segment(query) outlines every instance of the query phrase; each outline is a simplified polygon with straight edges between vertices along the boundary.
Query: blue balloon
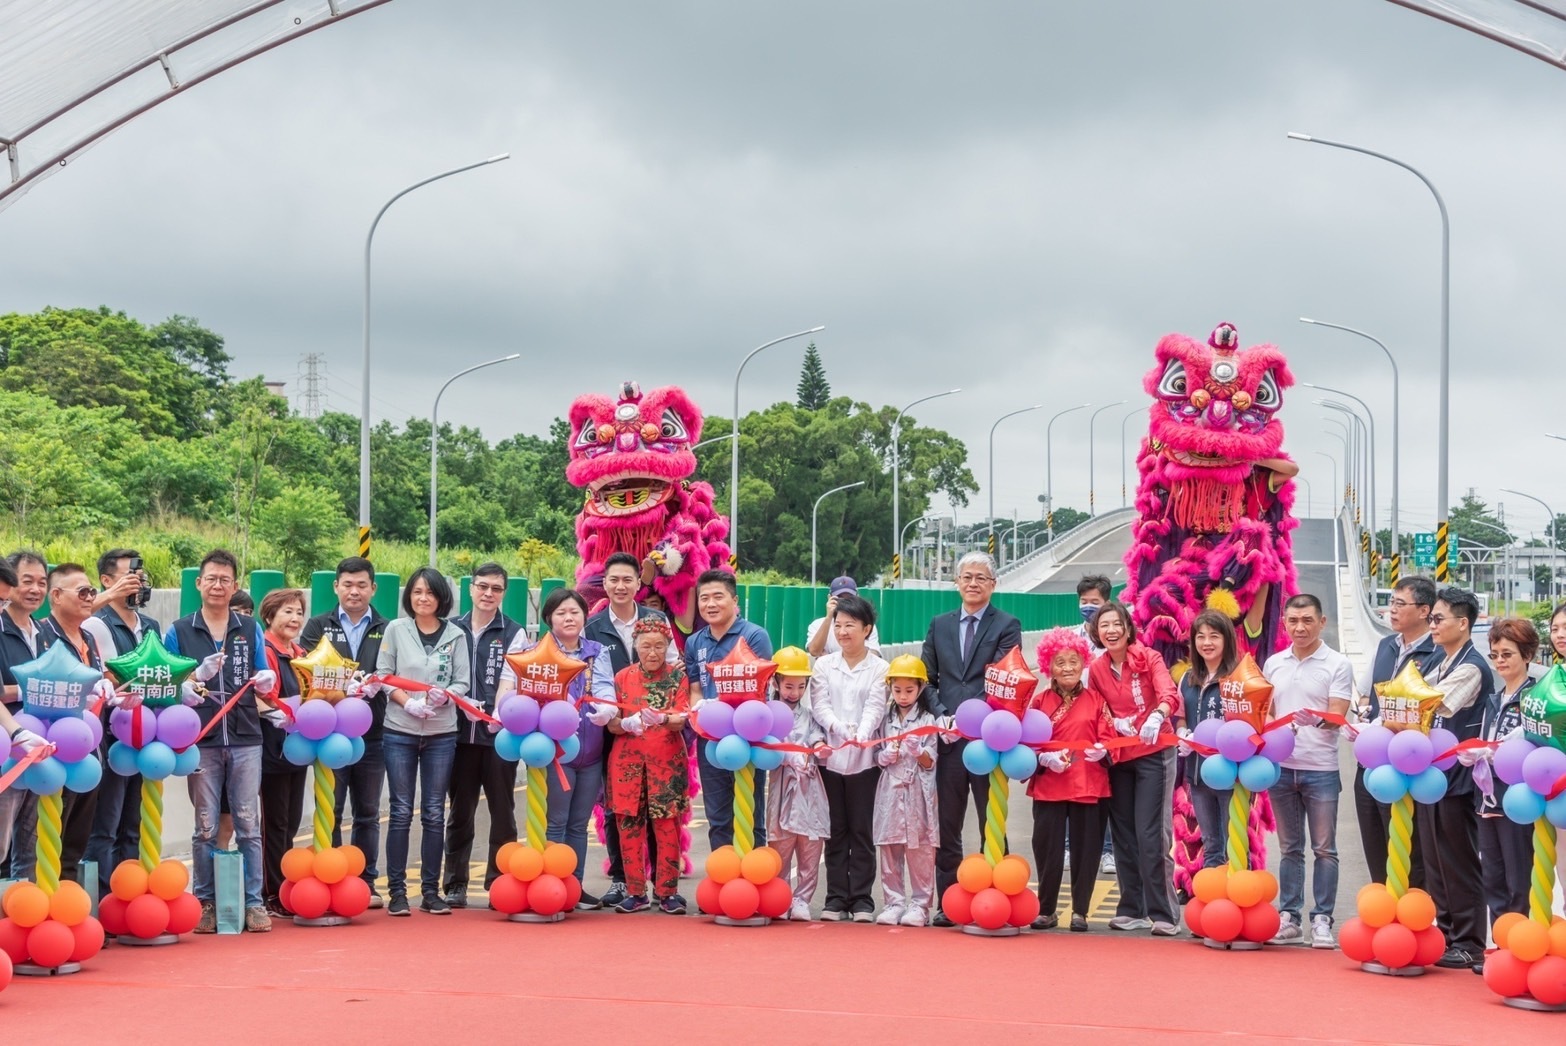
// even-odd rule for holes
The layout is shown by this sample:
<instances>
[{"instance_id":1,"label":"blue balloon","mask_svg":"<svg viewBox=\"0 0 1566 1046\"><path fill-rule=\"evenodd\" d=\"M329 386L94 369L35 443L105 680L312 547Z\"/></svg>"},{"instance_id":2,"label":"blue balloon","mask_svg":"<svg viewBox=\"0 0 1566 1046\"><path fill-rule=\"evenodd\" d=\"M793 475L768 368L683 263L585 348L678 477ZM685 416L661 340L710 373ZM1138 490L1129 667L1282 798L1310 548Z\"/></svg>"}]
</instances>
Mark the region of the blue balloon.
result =
<instances>
[{"instance_id":1,"label":"blue balloon","mask_svg":"<svg viewBox=\"0 0 1566 1046\"><path fill-rule=\"evenodd\" d=\"M353 747L350 739L339 733L330 733L317 742L317 758L324 766L335 771L348 766L352 760Z\"/></svg>"},{"instance_id":2,"label":"blue balloon","mask_svg":"<svg viewBox=\"0 0 1566 1046\"><path fill-rule=\"evenodd\" d=\"M1200 776L1203 783L1212 790L1221 791L1234 788L1238 773L1238 767L1234 762L1221 755L1213 755L1204 759L1200 768Z\"/></svg>"},{"instance_id":3,"label":"blue balloon","mask_svg":"<svg viewBox=\"0 0 1566 1046\"><path fill-rule=\"evenodd\" d=\"M1026 780L1038 771L1038 758L1031 748L1018 744L1001 754L999 758L999 766L1008 778L1015 780Z\"/></svg>"},{"instance_id":4,"label":"blue balloon","mask_svg":"<svg viewBox=\"0 0 1566 1046\"><path fill-rule=\"evenodd\" d=\"M1507 817L1517 824L1530 825L1546 813L1547 803L1544 797L1534 791L1525 784L1521 783L1508 786L1502 800L1502 808Z\"/></svg>"},{"instance_id":5,"label":"blue balloon","mask_svg":"<svg viewBox=\"0 0 1566 1046\"><path fill-rule=\"evenodd\" d=\"M110 769L118 775L128 777L139 773L136 750L129 745L116 740L110 747L108 753L108 761Z\"/></svg>"},{"instance_id":6,"label":"blue balloon","mask_svg":"<svg viewBox=\"0 0 1566 1046\"><path fill-rule=\"evenodd\" d=\"M563 763L568 763L574 760L580 752L581 745L580 736L573 734L559 742L561 750L560 758Z\"/></svg>"},{"instance_id":7,"label":"blue balloon","mask_svg":"<svg viewBox=\"0 0 1566 1046\"><path fill-rule=\"evenodd\" d=\"M758 771L767 772L777 769L783 764L783 753L775 750L751 746L750 759ZM768 735L762 740L766 743L776 744L779 740L773 735Z\"/></svg>"},{"instance_id":8,"label":"blue balloon","mask_svg":"<svg viewBox=\"0 0 1566 1046\"><path fill-rule=\"evenodd\" d=\"M97 787L103 777L103 767L96 757L90 754L84 758L67 766L65 787L71 791L79 793L89 792Z\"/></svg>"},{"instance_id":9,"label":"blue balloon","mask_svg":"<svg viewBox=\"0 0 1566 1046\"><path fill-rule=\"evenodd\" d=\"M732 734L718 741L716 752L716 765L725 770L732 772L740 770L749 763L751 754L750 743L739 734Z\"/></svg>"},{"instance_id":10,"label":"blue balloon","mask_svg":"<svg viewBox=\"0 0 1566 1046\"><path fill-rule=\"evenodd\" d=\"M363 758L366 750L366 746L362 736L350 737L352 748L352 756L349 761L349 765L355 764Z\"/></svg>"},{"instance_id":11,"label":"blue balloon","mask_svg":"<svg viewBox=\"0 0 1566 1046\"><path fill-rule=\"evenodd\" d=\"M289 762L297 766L309 766L315 761L317 743L296 732L285 737L282 748L283 755Z\"/></svg>"},{"instance_id":12,"label":"blue balloon","mask_svg":"<svg viewBox=\"0 0 1566 1046\"><path fill-rule=\"evenodd\" d=\"M1448 784L1445 773L1432 764L1410 780L1409 792L1418 803L1429 805L1439 801L1446 795Z\"/></svg>"},{"instance_id":13,"label":"blue balloon","mask_svg":"<svg viewBox=\"0 0 1566 1046\"><path fill-rule=\"evenodd\" d=\"M137 754L138 771L146 778L159 782L174 773L176 756L172 748L163 742L154 740L146 744Z\"/></svg>"},{"instance_id":14,"label":"blue balloon","mask_svg":"<svg viewBox=\"0 0 1566 1046\"><path fill-rule=\"evenodd\" d=\"M983 740L971 740L965 745L962 756L963 762L968 771L977 775L988 775L998 766L1000 757Z\"/></svg>"},{"instance_id":15,"label":"blue balloon","mask_svg":"<svg viewBox=\"0 0 1566 1046\"><path fill-rule=\"evenodd\" d=\"M1237 776L1239 783L1252 792L1265 791L1277 783L1281 775L1281 770L1278 764L1260 755L1256 755L1248 758L1238 766Z\"/></svg>"},{"instance_id":16,"label":"blue balloon","mask_svg":"<svg viewBox=\"0 0 1566 1046\"><path fill-rule=\"evenodd\" d=\"M494 743L496 754L502 759L509 762L518 762L521 758L521 737L503 728L495 736Z\"/></svg>"},{"instance_id":17,"label":"blue balloon","mask_svg":"<svg viewBox=\"0 0 1566 1046\"><path fill-rule=\"evenodd\" d=\"M1364 781L1366 789L1378 802L1389 803L1399 801L1408 791L1409 779L1389 763L1366 771Z\"/></svg>"},{"instance_id":18,"label":"blue balloon","mask_svg":"<svg viewBox=\"0 0 1566 1046\"><path fill-rule=\"evenodd\" d=\"M717 760L717 740L707 740L703 746L703 754L708 764L714 767L718 765Z\"/></svg>"},{"instance_id":19,"label":"blue balloon","mask_svg":"<svg viewBox=\"0 0 1566 1046\"><path fill-rule=\"evenodd\" d=\"M531 768L540 768L549 766L556 756L555 742L544 733L536 730L522 737L519 750L520 760Z\"/></svg>"},{"instance_id":20,"label":"blue balloon","mask_svg":"<svg viewBox=\"0 0 1566 1046\"><path fill-rule=\"evenodd\" d=\"M23 773L21 780L23 787L39 795L48 795L61 792L65 785L67 777L67 767L56 758L51 755L34 764Z\"/></svg>"},{"instance_id":21,"label":"blue balloon","mask_svg":"<svg viewBox=\"0 0 1566 1046\"><path fill-rule=\"evenodd\" d=\"M1554 799L1548 800L1544 815L1551 824L1557 828L1566 828L1566 791Z\"/></svg>"},{"instance_id":22,"label":"blue balloon","mask_svg":"<svg viewBox=\"0 0 1566 1046\"><path fill-rule=\"evenodd\" d=\"M176 754L174 776L186 777L193 773L200 767L200 750L195 746L191 746Z\"/></svg>"}]
</instances>

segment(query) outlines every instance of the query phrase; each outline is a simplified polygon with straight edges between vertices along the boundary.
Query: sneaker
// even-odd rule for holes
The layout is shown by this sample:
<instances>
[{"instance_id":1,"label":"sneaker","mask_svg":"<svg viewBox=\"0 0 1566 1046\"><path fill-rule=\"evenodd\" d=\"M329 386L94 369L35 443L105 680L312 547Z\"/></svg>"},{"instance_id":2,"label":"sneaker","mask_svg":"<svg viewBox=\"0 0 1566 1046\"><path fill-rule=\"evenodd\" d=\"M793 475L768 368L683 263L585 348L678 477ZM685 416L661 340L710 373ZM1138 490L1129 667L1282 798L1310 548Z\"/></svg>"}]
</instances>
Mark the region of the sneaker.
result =
<instances>
[{"instance_id":1,"label":"sneaker","mask_svg":"<svg viewBox=\"0 0 1566 1046\"><path fill-rule=\"evenodd\" d=\"M429 895L421 898L419 909L427 914L438 915L450 915L452 909L443 898L438 895Z\"/></svg>"},{"instance_id":2,"label":"sneaker","mask_svg":"<svg viewBox=\"0 0 1566 1046\"><path fill-rule=\"evenodd\" d=\"M215 903L202 901L200 918L194 930L195 934L216 934L216 920Z\"/></svg>"},{"instance_id":3,"label":"sneaker","mask_svg":"<svg viewBox=\"0 0 1566 1046\"><path fill-rule=\"evenodd\" d=\"M401 917L411 915L411 909L405 896L393 895L386 906L388 916Z\"/></svg>"},{"instance_id":4,"label":"sneaker","mask_svg":"<svg viewBox=\"0 0 1566 1046\"><path fill-rule=\"evenodd\" d=\"M385 907L386 903L383 897L371 886L371 893L368 907L371 909L381 909Z\"/></svg>"},{"instance_id":5,"label":"sneaker","mask_svg":"<svg viewBox=\"0 0 1566 1046\"><path fill-rule=\"evenodd\" d=\"M264 906L267 912L271 917L278 918L292 918L292 913L285 908L278 897L274 896L265 899Z\"/></svg>"},{"instance_id":6,"label":"sneaker","mask_svg":"<svg viewBox=\"0 0 1566 1046\"><path fill-rule=\"evenodd\" d=\"M1163 921L1153 921L1151 928L1151 933L1153 936L1166 937L1176 937L1179 933L1179 929L1175 924Z\"/></svg>"},{"instance_id":7,"label":"sneaker","mask_svg":"<svg viewBox=\"0 0 1566 1046\"><path fill-rule=\"evenodd\" d=\"M1103 876L1115 876L1117 873L1116 861L1113 853L1105 853L1102 856L1099 866L1099 874Z\"/></svg>"},{"instance_id":8,"label":"sneaker","mask_svg":"<svg viewBox=\"0 0 1566 1046\"><path fill-rule=\"evenodd\" d=\"M801 900L796 900L792 902L789 914L790 920L808 922L812 921L812 916L809 905L805 902Z\"/></svg>"},{"instance_id":9,"label":"sneaker","mask_svg":"<svg viewBox=\"0 0 1566 1046\"><path fill-rule=\"evenodd\" d=\"M581 911L596 910L603 906L603 901L599 897L590 894L584 891L581 895L575 907L576 910Z\"/></svg>"},{"instance_id":10,"label":"sneaker","mask_svg":"<svg viewBox=\"0 0 1566 1046\"><path fill-rule=\"evenodd\" d=\"M662 899L658 905L661 912L670 915L685 915L688 911L687 903L683 897L676 893Z\"/></svg>"},{"instance_id":11,"label":"sneaker","mask_svg":"<svg viewBox=\"0 0 1566 1046\"><path fill-rule=\"evenodd\" d=\"M617 908L628 896L625 883L621 881L612 881L610 888L599 900L604 908Z\"/></svg>"},{"instance_id":12,"label":"sneaker","mask_svg":"<svg viewBox=\"0 0 1566 1046\"><path fill-rule=\"evenodd\" d=\"M904 906L898 905L889 905L873 920L877 924L890 926L898 925L905 910Z\"/></svg>"},{"instance_id":13,"label":"sneaker","mask_svg":"<svg viewBox=\"0 0 1566 1046\"><path fill-rule=\"evenodd\" d=\"M907 907L899 921L899 925L907 927L923 927L927 925L927 914L924 908L915 905Z\"/></svg>"},{"instance_id":14,"label":"sneaker","mask_svg":"<svg viewBox=\"0 0 1566 1046\"><path fill-rule=\"evenodd\" d=\"M942 911L937 911L931 920L930 925L937 928L951 928L956 924Z\"/></svg>"},{"instance_id":15,"label":"sneaker","mask_svg":"<svg viewBox=\"0 0 1566 1046\"><path fill-rule=\"evenodd\" d=\"M1331 918L1325 915L1318 915L1312 918L1312 929L1311 946L1315 949L1332 949L1337 946L1333 936Z\"/></svg>"},{"instance_id":16,"label":"sneaker","mask_svg":"<svg viewBox=\"0 0 1566 1046\"><path fill-rule=\"evenodd\" d=\"M613 911L624 914L632 914L648 910L653 906L650 900L644 895L626 895L614 906Z\"/></svg>"},{"instance_id":17,"label":"sneaker","mask_svg":"<svg viewBox=\"0 0 1566 1046\"><path fill-rule=\"evenodd\" d=\"M874 922L874 917L872 912L868 911L857 911L852 913L851 918L853 922L858 923L870 924Z\"/></svg>"},{"instance_id":18,"label":"sneaker","mask_svg":"<svg viewBox=\"0 0 1566 1046\"><path fill-rule=\"evenodd\" d=\"M1473 967L1479 960L1465 950L1454 946L1448 949L1435 963L1437 967L1448 969L1460 969Z\"/></svg>"},{"instance_id":19,"label":"sneaker","mask_svg":"<svg viewBox=\"0 0 1566 1046\"><path fill-rule=\"evenodd\" d=\"M848 914L840 910L827 908L823 910L820 916L820 920L824 922L832 922L845 921Z\"/></svg>"},{"instance_id":20,"label":"sneaker","mask_svg":"<svg viewBox=\"0 0 1566 1046\"><path fill-rule=\"evenodd\" d=\"M264 906L246 908L244 920L244 930L248 932L261 933L269 932L272 927L272 922Z\"/></svg>"},{"instance_id":21,"label":"sneaker","mask_svg":"<svg viewBox=\"0 0 1566 1046\"><path fill-rule=\"evenodd\" d=\"M1123 931L1151 930L1153 924L1150 919L1126 916L1116 916L1109 921L1109 927L1114 930Z\"/></svg>"},{"instance_id":22,"label":"sneaker","mask_svg":"<svg viewBox=\"0 0 1566 1046\"><path fill-rule=\"evenodd\" d=\"M465 909L469 908L468 892L465 887L460 889L447 891L444 898L445 904L452 909Z\"/></svg>"},{"instance_id":23,"label":"sneaker","mask_svg":"<svg viewBox=\"0 0 1566 1046\"><path fill-rule=\"evenodd\" d=\"M1277 932L1267 943L1275 945L1290 945L1302 943L1304 939L1302 927L1290 913L1281 913L1280 918L1280 928Z\"/></svg>"}]
</instances>

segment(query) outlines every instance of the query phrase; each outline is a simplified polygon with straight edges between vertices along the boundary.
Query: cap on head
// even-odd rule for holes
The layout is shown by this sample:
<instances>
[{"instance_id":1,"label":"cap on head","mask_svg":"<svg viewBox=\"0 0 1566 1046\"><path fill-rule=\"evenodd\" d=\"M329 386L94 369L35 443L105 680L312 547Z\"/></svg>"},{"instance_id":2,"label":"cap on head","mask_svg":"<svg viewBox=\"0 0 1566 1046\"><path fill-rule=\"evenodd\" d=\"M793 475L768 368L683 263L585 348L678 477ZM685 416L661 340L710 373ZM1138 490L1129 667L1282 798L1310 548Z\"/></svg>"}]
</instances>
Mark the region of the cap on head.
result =
<instances>
[{"instance_id":1,"label":"cap on head","mask_svg":"<svg viewBox=\"0 0 1566 1046\"><path fill-rule=\"evenodd\" d=\"M891 661L886 676L888 680L896 678L915 679L927 683L928 679L927 669L921 657L909 654L903 654L896 657Z\"/></svg>"},{"instance_id":2,"label":"cap on head","mask_svg":"<svg viewBox=\"0 0 1566 1046\"><path fill-rule=\"evenodd\" d=\"M812 673L810 658L806 650L793 646L778 649L771 658L776 665L776 675L788 677L810 677Z\"/></svg>"},{"instance_id":3,"label":"cap on head","mask_svg":"<svg viewBox=\"0 0 1566 1046\"><path fill-rule=\"evenodd\" d=\"M852 577L840 576L831 581L829 585L829 595L837 595L848 592L857 594L858 590L857 584Z\"/></svg>"}]
</instances>

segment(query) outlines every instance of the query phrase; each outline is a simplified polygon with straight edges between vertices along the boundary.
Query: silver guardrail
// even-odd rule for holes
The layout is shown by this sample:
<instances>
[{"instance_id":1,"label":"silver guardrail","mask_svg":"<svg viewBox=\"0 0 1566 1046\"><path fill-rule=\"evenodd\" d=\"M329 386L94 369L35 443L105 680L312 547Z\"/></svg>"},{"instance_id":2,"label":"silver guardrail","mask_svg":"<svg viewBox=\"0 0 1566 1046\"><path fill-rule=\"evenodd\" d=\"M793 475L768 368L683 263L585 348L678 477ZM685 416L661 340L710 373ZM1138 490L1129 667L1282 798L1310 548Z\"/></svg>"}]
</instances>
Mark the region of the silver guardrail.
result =
<instances>
[{"instance_id":1,"label":"silver guardrail","mask_svg":"<svg viewBox=\"0 0 1566 1046\"><path fill-rule=\"evenodd\" d=\"M1365 620L1378 638L1392 635L1393 631L1383 618L1374 603L1373 588L1366 583L1363 564L1359 549L1359 534L1350 513L1344 509L1335 519L1342 532L1343 551L1353 589L1358 600L1359 608Z\"/></svg>"},{"instance_id":2,"label":"silver guardrail","mask_svg":"<svg viewBox=\"0 0 1566 1046\"><path fill-rule=\"evenodd\" d=\"M1135 509L1121 508L1098 515L1059 535L1052 541L1015 560L1003 564L998 570L998 580L1003 582L1009 576L1043 562L1058 564L1090 544L1130 524L1136 518Z\"/></svg>"}]
</instances>

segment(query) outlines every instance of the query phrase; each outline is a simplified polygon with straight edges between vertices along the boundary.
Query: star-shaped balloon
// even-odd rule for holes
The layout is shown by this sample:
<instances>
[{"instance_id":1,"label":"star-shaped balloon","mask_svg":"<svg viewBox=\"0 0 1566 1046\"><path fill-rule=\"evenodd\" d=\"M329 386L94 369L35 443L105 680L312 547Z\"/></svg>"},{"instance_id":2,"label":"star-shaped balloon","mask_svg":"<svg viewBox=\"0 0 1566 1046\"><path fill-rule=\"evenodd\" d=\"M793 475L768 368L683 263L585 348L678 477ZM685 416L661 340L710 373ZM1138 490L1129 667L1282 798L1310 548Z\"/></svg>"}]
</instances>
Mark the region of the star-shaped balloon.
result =
<instances>
[{"instance_id":1,"label":"star-shaped balloon","mask_svg":"<svg viewBox=\"0 0 1566 1046\"><path fill-rule=\"evenodd\" d=\"M1566 665L1556 664L1524 694L1520 705L1525 736L1537 745L1554 747L1566 752Z\"/></svg>"},{"instance_id":2,"label":"star-shaped balloon","mask_svg":"<svg viewBox=\"0 0 1566 1046\"><path fill-rule=\"evenodd\" d=\"M1265 677L1251 654L1247 652L1231 674L1220 679L1219 692L1225 719L1237 719L1247 722L1259 733L1266 725L1271 711L1273 686Z\"/></svg>"},{"instance_id":3,"label":"star-shaped balloon","mask_svg":"<svg viewBox=\"0 0 1566 1046\"><path fill-rule=\"evenodd\" d=\"M747 701L766 699L768 685L777 668L773 661L760 658L744 639L740 639L730 654L718 661L708 663L707 670L712 680L717 698L724 703L736 707Z\"/></svg>"},{"instance_id":4,"label":"star-shaped balloon","mask_svg":"<svg viewBox=\"0 0 1566 1046\"><path fill-rule=\"evenodd\" d=\"M66 642L52 644L41 656L13 668L12 673L20 690L25 713L46 720L79 716L87 706L93 685L102 678L102 673L84 664L69 651Z\"/></svg>"},{"instance_id":5,"label":"star-shaped balloon","mask_svg":"<svg viewBox=\"0 0 1566 1046\"><path fill-rule=\"evenodd\" d=\"M568 698L569 683L589 666L585 662L568 656L561 651L552 634L546 631L542 639L531 649L518 653L509 653L504 656L517 677L516 693L534 698L540 704Z\"/></svg>"},{"instance_id":6,"label":"star-shaped balloon","mask_svg":"<svg viewBox=\"0 0 1566 1046\"><path fill-rule=\"evenodd\" d=\"M154 630L148 630L133 651L107 661L106 666L121 688L139 696L143 704L150 707L166 707L180 702L180 686L199 664L198 660L170 653Z\"/></svg>"},{"instance_id":7,"label":"star-shaped balloon","mask_svg":"<svg viewBox=\"0 0 1566 1046\"><path fill-rule=\"evenodd\" d=\"M1411 660L1392 680L1374 685L1380 700L1382 724L1392 731L1412 729L1428 734L1444 694L1428 684L1416 664Z\"/></svg>"},{"instance_id":8,"label":"star-shaped balloon","mask_svg":"<svg viewBox=\"0 0 1566 1046\"><path fill-rule=\"evenodd\" d=\"M344 657L324 634L313 650L303 657L291 659L289 663L299 681L300 691L304 699L324 699L334 703L346 697L346 691L358 666L357 662Z\"/></svg>"},{"instance_id":9,"label":"star-shaped balloon","mask_svg":"<svg viewBox=\"0 0 1566 1046\"><path fill-rule=\"evenodd\" d=\"M984 696L991 709L1009 711L1020 718L1038 685L1038 676L1026 665L1020 646L1013 648L1000 660L987 666L984 675Z\"/></svg>"}]
</instances>

